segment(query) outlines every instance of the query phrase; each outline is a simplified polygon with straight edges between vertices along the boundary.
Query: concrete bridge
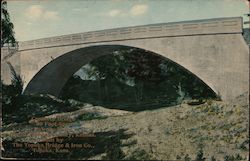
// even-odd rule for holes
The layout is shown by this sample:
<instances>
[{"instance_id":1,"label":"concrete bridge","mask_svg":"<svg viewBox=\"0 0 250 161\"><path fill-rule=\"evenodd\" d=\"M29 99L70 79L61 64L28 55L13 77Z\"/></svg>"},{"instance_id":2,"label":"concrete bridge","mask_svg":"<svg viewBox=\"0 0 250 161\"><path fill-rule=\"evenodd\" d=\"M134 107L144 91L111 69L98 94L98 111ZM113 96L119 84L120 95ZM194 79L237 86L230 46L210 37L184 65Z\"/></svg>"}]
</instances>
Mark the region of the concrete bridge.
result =
<instances>
[{"instance_id":1,"label":"concrete bridge","mask_svg":"<svg viewBox=\"0 0 250 161\"><path fill-rule=\"evenodd\" d=\"M128 27L91 32L59 36L23 42L20 42L17 50L2 48L1 68L2 78L5 83L10 83L10 71L7 62L11 63L24 80L25 94L40 93L46 93L58 96L62 88L70 77L73 74L83 65L103 55L127 48L138 48L150 51L168 59L180 65L195 75L208 85L213 91L222 96L222 99L227 100L246 92L249 88L249 49L242 35L242 17L233 17L231 18L222 18L181 22L156 24L141 26Z\"/></svg>"}]
</instances>

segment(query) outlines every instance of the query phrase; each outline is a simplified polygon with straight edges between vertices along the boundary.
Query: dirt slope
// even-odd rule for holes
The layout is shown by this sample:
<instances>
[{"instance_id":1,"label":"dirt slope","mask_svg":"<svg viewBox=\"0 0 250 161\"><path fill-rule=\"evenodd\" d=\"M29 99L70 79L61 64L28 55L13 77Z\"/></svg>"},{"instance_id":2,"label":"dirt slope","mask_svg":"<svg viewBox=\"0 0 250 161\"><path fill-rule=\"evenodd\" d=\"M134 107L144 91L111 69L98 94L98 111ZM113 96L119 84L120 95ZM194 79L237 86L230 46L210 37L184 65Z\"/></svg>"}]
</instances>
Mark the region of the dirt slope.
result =
<instances>
[{"instance_id":1,"label":"dirt slope","mask_svg":"<svg viewBox=\"0 0 250 161\"><path fill-rule=\"evenodd\" d=\"M121 129L127 129L126 133L134 134L129 139L123 139L122 143L126 144L134 142L134 144L122 147L122 151L128 156L136 149L143 149L155 159L176 159L176 155L183 156L187 154L194 159L199 145L203 145L204 153L207 159L214 155L218 159L222 160L225 155L241 154L246 160L249 153L249 110L247 93L230 102L213 101L211 100L205 102L204 104L192 106L187 104L183 104L176 106L149 111L134 113L97 107L92 107L92 111L99 114L97 118L81 120L79 116L85 112L71 112L49 116L35 120L31 120L29 124L14 124L4 127L2 135L4 139L15 139L21 141L36 142L58 136L62 136L71 133L71 134L104 132ZM34 129L39 121L50 118L61 118L74 115L74 120L63 124L59 124L54 128L46 128L42 125L35 131ZM100 159L100 155L89 159ZM100 119L103 115L105 118Z\"/></svg>"}]
</instances>

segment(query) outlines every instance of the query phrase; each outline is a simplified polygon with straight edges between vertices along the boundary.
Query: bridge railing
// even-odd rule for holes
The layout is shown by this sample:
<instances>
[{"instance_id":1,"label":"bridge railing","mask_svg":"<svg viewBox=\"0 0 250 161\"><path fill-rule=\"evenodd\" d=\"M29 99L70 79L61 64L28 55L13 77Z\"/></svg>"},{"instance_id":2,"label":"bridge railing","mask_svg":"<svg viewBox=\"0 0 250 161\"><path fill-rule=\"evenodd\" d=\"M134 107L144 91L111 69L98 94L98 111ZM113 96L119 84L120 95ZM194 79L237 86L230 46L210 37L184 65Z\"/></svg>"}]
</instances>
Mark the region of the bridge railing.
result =
<instances>
[{"instance_id":1,"label":"bridge railing","mask_svg":"<svg viewBox=\"0 0 250 161\"><path fill-rule=\"evenodd\" d=\"M28 41L24 42L20 42L20 50L25 50L41 48L77 44L91 43L95 43L109 41L114 41L134 39L138 39L158 37L177 36L183 36L205 34L234 33L238 33L242 32L242 17L235 17L233 18L224 18L204 20L192 21L181 22L173 23L166 23L140 26L121 28L104 30L92 32L80 33L46 38Z\"/></svg>"}]
</instances>

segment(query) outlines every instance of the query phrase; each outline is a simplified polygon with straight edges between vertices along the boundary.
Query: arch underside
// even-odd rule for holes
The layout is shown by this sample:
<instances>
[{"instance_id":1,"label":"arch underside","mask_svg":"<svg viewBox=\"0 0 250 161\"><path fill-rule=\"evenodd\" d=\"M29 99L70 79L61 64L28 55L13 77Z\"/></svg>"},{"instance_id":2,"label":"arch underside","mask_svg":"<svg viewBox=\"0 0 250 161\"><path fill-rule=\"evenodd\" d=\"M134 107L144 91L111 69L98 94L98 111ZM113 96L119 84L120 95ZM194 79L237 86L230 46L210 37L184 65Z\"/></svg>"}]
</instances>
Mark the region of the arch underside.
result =
<instances>
[{"instance_id":1,"label":"arch underside","mask_svg":"<svg viewBox=\"0 0 250 161\"><path fill-rule=\"evenodd\" d=\"M96 46L92 46L80 48L69 52L64 54L53 60L43 67L31 80L28 84L24 91L25 94L50 94L58 97L62 89L70 77L78 70L84 65L101 56L107 55L117 51L135 48L135 47L120 45L98 45ZM208 86L212 90L217 94L217 91L216 91L194 73L181 65L161 54L156 53L152 52L152 53L162 57L171 61L175 63L183 68L197 77Z\"/></svg>"}]
</instances>

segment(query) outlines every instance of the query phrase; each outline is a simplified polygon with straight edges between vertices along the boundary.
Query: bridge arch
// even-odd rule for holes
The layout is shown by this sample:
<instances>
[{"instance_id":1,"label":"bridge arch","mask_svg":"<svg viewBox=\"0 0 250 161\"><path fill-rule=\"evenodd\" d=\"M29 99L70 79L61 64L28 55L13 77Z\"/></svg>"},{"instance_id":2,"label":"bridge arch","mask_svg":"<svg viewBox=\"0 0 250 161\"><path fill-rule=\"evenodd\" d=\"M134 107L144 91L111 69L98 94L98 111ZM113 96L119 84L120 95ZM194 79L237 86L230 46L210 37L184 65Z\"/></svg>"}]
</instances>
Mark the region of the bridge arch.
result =
<instances>
[{"instance_id":1,"label":"bridge arch","mask_svg":"<svg viewBox=\"0 0 250 161\"><path fill-rule=\"evenodd\" d=\"M145 25L143 26L136 26L98 31L66 35L27 41L19 44L18 54L11 54L8 60L14 67L22 77L24 82L25 93L49 93L55 96L67 77L67 73L74 72L73 68L78 68L76 61L90 61L108 52L112 51L109 46L105 47L101 45L122 45L115 48L126 46L134 47L150 51L158 54L173 61L187 69L198 77L214 91L221 96L223 100L230 100L246 92L249 92L249 46L246 44L242 35L242 17L223 18L169 23ZM5 59L2 59L1 70L4 82L9 84L11 74ZM101 54L96 51L100 49L104 50ZM62 67L66 68L64 72L59 70ZM55 79L62 76L63 80ZM53 83L42 83L49 81ZM84 54L79 54L84 50ZM70 56L71 54L76 56L77 57ZM7 55L11 53L5 52Z\"/></svg>"},{"instance_id":2,"label":"bridge arch","mask_svg":"<svg viewBox=\"0 0 250 161\"><path fill-rule=\"evenodd\" d=\"M78 70L84 65L92 61L93 60L105 55L109 55L115 51L137 48L135 49L147 50L132 46L112 44L113 45L108 45L95 45L84 47L65 53L51 61L43 67L36 74L30 81L26 87L24 91L25 94L38 94L36 93L45 94L50 94L55 96L59 96L62 89L70 77ZM153 54L162 57L163 59L167 59L172 62L176 64L188 72L189 72L195 76L201 81L205 84L216 94L218 94L215 88L200 77L198 73L195 73L191 70L181 64L174 61L169 58L163 53L157 53L154 51L146 50Z\"/></svg>"}]
</instances>

